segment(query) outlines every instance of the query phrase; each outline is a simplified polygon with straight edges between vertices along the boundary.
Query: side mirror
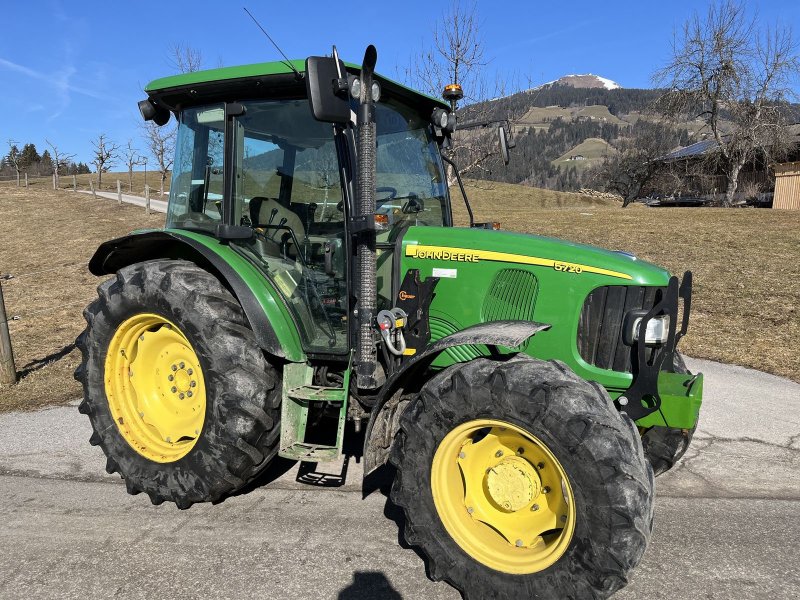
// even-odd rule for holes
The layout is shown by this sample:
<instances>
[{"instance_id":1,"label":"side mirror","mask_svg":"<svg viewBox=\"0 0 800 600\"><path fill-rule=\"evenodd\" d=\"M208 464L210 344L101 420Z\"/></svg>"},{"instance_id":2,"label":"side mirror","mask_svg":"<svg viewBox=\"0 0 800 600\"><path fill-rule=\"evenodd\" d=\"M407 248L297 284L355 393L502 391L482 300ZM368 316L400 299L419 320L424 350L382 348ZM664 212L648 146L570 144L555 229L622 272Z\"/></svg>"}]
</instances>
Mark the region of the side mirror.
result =
<instances>
[{"instance_id":1,"label":"side mirror","mask_svg":"<svg viewBox=\"0 0 800 600\"><path fill-rule=\"evenodd\" d=\"M348 82L344 64L337 58L312 56L306 59L306 81L307 93L313 116L317 121L345 124L350 121L351 112L349 99Z\"/></svg>"},{"instance_id":2,"label":"side mirror","mask_svg":"<svg viewBox=\"0 0 800 600\"><path fill-rule=\"evenodd\" d=\"M510 149L511 145L509 143L508 134L504 126L500 125L498 128L498 137L500 148L502 158L505 165L508 165L510 160Z\"/></svg>"}]
</instances>

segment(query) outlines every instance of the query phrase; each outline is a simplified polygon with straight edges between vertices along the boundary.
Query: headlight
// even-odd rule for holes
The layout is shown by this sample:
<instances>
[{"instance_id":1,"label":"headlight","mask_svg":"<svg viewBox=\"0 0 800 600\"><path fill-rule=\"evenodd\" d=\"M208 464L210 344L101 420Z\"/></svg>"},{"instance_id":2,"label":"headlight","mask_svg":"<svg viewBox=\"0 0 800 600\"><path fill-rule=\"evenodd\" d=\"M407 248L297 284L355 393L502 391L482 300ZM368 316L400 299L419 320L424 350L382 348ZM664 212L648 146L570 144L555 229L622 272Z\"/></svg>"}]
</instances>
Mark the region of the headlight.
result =
<instances>
[{"instance_id":1,"label":"headlight","mask_svg":"<svg viewBox=\"0 0 800 600\"><path fill-rule=\"evenodd\" d=\"M670 319L670 315L663 315L663 316L651 318L647 323L645 335L645 344L650 345L656 345L665 343L669 337ZM639 317L633 320L631 335L631 340L638 341L640 325L643 317Z\"/></svg>"}]
</instances>

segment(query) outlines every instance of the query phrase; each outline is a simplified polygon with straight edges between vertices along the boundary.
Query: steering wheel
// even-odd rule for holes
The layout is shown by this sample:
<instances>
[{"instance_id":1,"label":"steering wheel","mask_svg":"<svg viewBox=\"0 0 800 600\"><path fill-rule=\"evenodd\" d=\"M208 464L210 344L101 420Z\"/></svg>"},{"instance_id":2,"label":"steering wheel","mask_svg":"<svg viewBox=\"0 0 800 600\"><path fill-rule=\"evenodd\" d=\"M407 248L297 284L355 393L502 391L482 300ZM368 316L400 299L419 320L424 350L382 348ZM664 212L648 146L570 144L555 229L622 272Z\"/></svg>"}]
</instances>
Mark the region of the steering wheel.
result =
<instances>
[{"instance_id":1,"label":"steering wheel","mask_svg":"<svg viewBox=\"0 0 800 600\"><path fill-rule=\"evenodd\" d=\"M385 186L381 187L376 187L376 195L382 193L388 193L387 197L379 199L375 199L377 204L382 204L389 201L394 199L397 195L397 189L389 186Z\"/></svg>"}]
</instances>

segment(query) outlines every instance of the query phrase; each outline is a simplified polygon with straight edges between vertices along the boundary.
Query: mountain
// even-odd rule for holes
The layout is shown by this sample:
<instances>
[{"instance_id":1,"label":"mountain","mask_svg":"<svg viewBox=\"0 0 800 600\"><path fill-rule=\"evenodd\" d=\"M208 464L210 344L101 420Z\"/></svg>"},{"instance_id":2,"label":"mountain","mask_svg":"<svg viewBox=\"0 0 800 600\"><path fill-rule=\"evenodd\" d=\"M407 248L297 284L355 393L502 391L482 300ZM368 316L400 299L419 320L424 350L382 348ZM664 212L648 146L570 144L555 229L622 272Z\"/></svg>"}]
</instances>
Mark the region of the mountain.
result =
<instances>
[{"instance_id":1,"label":"mountain","mask_svg":"<svg viewBox=\"0 0 800 600\"><path fill-rule=\"evenodd\" d=\"M583 89L598 89L602 88L608 90L622 89L621 86L613 80L592 74L570 74L548 83L543 86L555 86L560 85Z\"/></svg>"}]
</instances>

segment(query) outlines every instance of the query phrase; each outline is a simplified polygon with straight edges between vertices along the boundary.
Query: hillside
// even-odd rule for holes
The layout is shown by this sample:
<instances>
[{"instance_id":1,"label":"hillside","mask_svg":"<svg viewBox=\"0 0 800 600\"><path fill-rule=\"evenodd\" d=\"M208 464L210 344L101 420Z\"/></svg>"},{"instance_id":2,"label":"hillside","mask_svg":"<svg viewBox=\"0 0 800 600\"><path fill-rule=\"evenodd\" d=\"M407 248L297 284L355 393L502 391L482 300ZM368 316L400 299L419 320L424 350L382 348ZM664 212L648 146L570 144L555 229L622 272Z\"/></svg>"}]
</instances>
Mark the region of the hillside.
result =
<instances>
[{"instance_id":1,"label":"hillside","mask_svg":"<svg viewBox=\"0 0 800 600\"><path fill-rule=\"evenodd\" d=\"M602 139L598 138L588 138L554 160L553 164L560 167L565 167L574 166L579 170L583 170L601 164L606 157L617 152L609 143Z\"/></svg>"}]
</instances>

